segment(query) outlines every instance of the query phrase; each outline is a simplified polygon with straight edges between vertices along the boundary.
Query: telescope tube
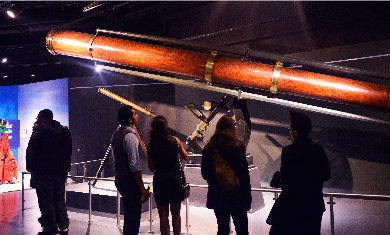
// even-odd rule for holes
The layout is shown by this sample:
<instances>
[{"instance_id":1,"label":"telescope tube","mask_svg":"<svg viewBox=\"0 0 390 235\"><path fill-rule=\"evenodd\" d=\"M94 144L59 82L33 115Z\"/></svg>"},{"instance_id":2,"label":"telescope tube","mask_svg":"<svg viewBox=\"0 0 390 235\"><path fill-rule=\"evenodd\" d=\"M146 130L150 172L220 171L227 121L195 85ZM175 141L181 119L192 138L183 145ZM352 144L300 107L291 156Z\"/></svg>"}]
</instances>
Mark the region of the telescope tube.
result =
<instances>
[{"instance_id":1,"label":"telescope tube","mask_svg":"<svg viewBox=\"0 0 390 235\"><path fill-rule=\"evenodd\" d=\"M270 88L277 66L243 60L210 54L143 43L76 32L59 30L57 31L51 30L46 37L46 46L50 53L77 57L140 68L148 70L183 75L203 80L209 83L224 84L255 89L266 90ZM299 70L279 67L278 74L277 91L289 94L339 102L344 102L390 110L390 87L366 82Z\"/></svg>"},{"instance_id":2,"label":"telescope tube","mask_svg":"<svg viewBox=\"0 0 390 235\"><path fill-rule=\"evenodd\" d=\"M131 106L135 109L147 115L154 117L156 117L156 115L152 113L154 112L146 108L141 107L117 95L116 94L109 91L103 88L98 88L98 92L99 92L105 95L126 105Z\"/></svg>"}]
</instances>

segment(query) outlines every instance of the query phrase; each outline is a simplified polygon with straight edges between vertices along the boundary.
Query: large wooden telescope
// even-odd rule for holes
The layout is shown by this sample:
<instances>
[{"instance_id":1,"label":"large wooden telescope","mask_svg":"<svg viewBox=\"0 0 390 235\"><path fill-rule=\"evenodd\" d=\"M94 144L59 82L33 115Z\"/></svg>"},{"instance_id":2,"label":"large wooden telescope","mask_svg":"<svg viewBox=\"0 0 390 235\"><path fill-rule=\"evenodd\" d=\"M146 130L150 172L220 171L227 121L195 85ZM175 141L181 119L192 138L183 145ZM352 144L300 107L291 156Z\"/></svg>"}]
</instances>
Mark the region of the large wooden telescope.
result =
<instances>
[{"instance_id":1,"label":"large wooden telescope","mask_svg":"<svg viewBox=\"0 0 390 235\"><path fill-rule=\"evenodd\" d=\"M147 70L158 71L166 73L183 75L203 80L209 84L226 84L234 86L265 90L270 90L271 93L281 92L293 95L297 95L338 102L345 102L359 105L375 107L385 110L390 110L390 87L366 82L294 69L286 68L279 62L273 65L242 60L219 55L216 51L205 53L162 46L127 40L62 30L51 30L46 37L46 46L50 53L89 59L139 68Z\"/></svg>"}]
</instances>

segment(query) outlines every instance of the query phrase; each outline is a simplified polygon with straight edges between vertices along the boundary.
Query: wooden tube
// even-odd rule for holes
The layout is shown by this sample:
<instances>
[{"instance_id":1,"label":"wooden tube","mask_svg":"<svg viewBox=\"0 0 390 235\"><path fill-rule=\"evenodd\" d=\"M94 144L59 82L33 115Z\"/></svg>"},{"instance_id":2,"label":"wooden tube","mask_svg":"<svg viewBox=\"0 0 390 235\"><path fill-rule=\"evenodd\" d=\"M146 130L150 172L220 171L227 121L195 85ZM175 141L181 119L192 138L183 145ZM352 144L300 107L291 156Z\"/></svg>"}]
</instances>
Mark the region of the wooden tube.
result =
<instances>
[{"instance_id":1,"label":"wooden tube","mask_svg":"<svg viewBox=\"0 0 390 235\"><path fill-rule=\"evenodd\" d=\"M154 45L107 37L68 31L50 31L46 39L47 48L51 53L91 59L149 70L183 75L205 80L206 64L210 67L209 54ZM390 110L390 87L333 76L293 69L283 68L281 69L277 90L285 93L339 102L344 102ZM211 76L213 83L218 83L264 90L269 89L274 70L274 65L246 61L217 55L213 61Z\"/></svg>"}]
</instances>

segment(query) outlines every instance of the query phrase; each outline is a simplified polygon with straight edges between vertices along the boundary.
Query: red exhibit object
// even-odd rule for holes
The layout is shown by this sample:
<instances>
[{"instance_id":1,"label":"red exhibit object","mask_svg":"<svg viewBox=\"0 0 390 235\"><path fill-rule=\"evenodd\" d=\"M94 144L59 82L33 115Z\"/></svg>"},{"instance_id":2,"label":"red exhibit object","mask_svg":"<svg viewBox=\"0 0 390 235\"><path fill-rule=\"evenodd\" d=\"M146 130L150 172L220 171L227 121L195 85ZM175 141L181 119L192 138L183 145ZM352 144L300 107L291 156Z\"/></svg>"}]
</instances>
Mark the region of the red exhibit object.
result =
<instances>
[{"instance_id":1,"label":"red exhibit object","mask_svg":"<svg viewBox=\"0 0 390 235\"><path fill-rule=\"evenodd\" d=\"M18 177L18 168L16 160L10 148L9 144L9 140L7 134L3 133L1 134L0 147L0 181L7 182L5 181L12 182L13 179Z\"/></svg>"}]
</instances>

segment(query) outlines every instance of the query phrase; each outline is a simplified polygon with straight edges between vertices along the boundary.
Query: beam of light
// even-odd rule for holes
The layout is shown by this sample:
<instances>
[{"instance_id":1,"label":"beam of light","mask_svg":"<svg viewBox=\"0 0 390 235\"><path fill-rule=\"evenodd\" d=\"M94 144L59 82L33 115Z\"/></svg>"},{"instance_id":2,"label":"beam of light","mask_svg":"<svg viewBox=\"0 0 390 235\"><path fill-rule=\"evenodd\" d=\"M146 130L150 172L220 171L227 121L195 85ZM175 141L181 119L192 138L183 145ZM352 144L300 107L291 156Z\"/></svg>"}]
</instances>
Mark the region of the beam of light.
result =
<instances>
[{"instance_id":1,"label":"beam of light","mask_svg":"<svg viewBox=\"0 0 390 235\"><path fill-rule=\"evenodd\" d=\"M384 57L386 57L390 56L390 54L380 54L382 55L377 55L361 57L352 58L339 60L334 61L324 62L326 64L330 64L343 62L352 61L368 59Z\"/></svg>"}]
</instances>

